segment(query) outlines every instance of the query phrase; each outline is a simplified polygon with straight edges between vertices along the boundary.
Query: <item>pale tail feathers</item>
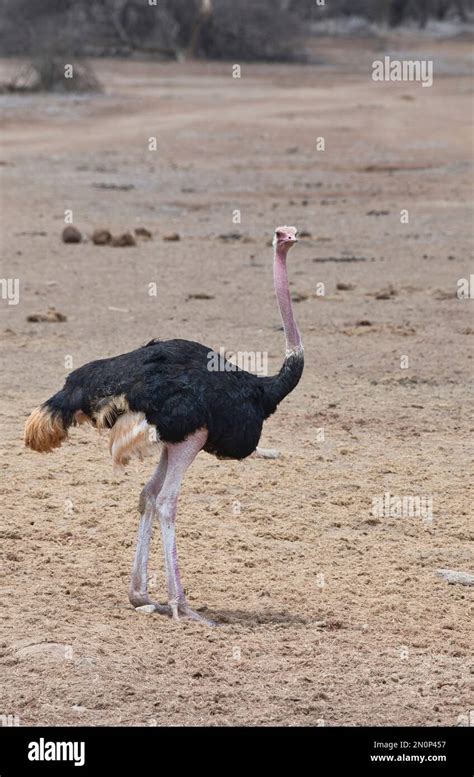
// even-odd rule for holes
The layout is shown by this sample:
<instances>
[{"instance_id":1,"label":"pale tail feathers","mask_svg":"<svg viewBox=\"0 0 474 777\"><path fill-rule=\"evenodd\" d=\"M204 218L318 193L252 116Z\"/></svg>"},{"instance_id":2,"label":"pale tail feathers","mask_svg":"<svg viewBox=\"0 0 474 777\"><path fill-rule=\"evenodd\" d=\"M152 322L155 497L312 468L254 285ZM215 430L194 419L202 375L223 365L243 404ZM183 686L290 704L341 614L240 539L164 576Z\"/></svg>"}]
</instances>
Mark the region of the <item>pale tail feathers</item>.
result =
<instances>
[{"instance_id":1,"label":"pale tail feathers","mask_svg":"<svg viewBox=\"0 0 474 777\"><path fill-rule=\"evenodd\" d=\"M51 411L47 406L42 406L34 409L27 420L25 427L24 438L25 445L35 451L40 452L50 452L61 446L62 442L67 438L68 434L60 415Z\"/></svg>"},{"instance_id":2,"label":"pale tail feathers","mask_svg":"<svg viewBox=\"0 0 474 777\"><path fill-rule=\"evenodd\" d=\"M114 467L117 471L122 470L129 462L132 457L136 457L142 459L156 443L158 439L155 427L148 425L144 413L126 413L118 418L111 430L109 441L109 449L111 454Z\"/></svg>"},{"instance_id":3,"label":"pale tail feathers","mask_svg":"<svg viewBox=\"0 0 474 777\"><path fill-rule=\"evenodd\" d=\"M130 413L126 397L110 397L94 415L94 426L100 430L108 429L111 425L109 447L114 467L117 471L121 471L129 462L132 457L143 458L158 441L156 427L148 425L144 413ZM33 410L25 425L24 441L26 446L37 452L50 452L61 446L68 436L67 426L60 413L55 412L46 404ZM72 417L72 424L93 423L92 419L81 411L76 411Z\"/></svg>"},{"instance_id":4,"label":"pale tail feathers","mask_svg":"<svg viewBox=\"0 0 474 777\"><path fill-rule=\"evenodd\" d=\"M99 402L93 414L95 424L98 429L109 428L124 414L130 413L129 404L124 394L116 396L110 396L105 398Z\"/></svg>"}]
</instances>

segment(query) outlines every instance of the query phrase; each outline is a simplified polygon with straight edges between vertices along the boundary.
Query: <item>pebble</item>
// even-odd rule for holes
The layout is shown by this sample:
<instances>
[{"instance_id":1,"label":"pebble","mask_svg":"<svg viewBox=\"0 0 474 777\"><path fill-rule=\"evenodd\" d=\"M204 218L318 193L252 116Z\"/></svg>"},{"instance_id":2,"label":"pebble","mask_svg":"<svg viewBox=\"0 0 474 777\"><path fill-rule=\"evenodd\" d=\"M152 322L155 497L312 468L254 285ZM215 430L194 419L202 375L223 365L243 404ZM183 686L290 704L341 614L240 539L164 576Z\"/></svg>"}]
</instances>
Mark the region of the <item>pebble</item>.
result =
<instances>
[{"instance_id":1,"label":"pebble","mask_svg":"<svg viewBox=\"0 0 474 777\"><path fill-rule=\"evenodd\" d=\"M82 240L82 236L80 231L76 227L69 225L63 229L62 234L62 241L65 243L80 243Z\"/></svg>"}]
</instances>

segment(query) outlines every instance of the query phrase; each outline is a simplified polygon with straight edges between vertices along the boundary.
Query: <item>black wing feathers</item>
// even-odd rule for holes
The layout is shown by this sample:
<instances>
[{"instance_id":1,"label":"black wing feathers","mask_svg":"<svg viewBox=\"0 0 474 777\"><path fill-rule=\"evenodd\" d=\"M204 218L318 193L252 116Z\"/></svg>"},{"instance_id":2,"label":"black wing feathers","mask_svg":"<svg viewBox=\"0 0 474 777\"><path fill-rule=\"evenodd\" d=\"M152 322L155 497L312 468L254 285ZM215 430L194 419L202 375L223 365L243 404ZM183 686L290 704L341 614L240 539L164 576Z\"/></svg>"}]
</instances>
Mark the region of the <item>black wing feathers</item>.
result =
<instances>
[{"instance_id":1,"label":"black wing feathers","mask_svg":"<svg viewBox=\"0 0 474 777\"><path fill-rule=\"evenodd\" d=\"M208 429L208 439L205 449L222 457L243 458L253 452L258 444L264 419L268 415L262 379L243 370L213 371L208 369L212 349L195 342L184 340L152 341L137 350L108 359L93 361L72 372L67 379L63 390L48 402L54 401L60 410L72 417L77 410L81 410L92 419L113 397L125 396L131 412L143 412L149 423L156 426L160 439L169 442L179 442L198 429L204 427ZM121 411L117 411L108 418L111 426Z\"/></svg>"}]
</instances>

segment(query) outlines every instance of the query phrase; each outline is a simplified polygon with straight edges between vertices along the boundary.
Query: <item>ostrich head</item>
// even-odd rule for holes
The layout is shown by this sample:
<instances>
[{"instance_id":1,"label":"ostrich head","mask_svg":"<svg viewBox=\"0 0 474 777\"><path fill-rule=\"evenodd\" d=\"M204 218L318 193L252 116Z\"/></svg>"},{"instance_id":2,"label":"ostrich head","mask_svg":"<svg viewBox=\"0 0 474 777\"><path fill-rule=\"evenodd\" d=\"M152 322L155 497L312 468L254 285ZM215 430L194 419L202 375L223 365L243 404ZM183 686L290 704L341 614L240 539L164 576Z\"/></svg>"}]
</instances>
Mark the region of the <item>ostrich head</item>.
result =
<instances>
[{"instance_id":1,"label":"ostrich head","mask_svg":"<svg viewBox=\"0 0 474 777\"><path fill-rule=\"evenodd\" d=\"M286 254L293 244L298 241L297 232L297 228L290 226L280 226L275 231L273 241L273 246Z\"/></svg>"}]
</instances>

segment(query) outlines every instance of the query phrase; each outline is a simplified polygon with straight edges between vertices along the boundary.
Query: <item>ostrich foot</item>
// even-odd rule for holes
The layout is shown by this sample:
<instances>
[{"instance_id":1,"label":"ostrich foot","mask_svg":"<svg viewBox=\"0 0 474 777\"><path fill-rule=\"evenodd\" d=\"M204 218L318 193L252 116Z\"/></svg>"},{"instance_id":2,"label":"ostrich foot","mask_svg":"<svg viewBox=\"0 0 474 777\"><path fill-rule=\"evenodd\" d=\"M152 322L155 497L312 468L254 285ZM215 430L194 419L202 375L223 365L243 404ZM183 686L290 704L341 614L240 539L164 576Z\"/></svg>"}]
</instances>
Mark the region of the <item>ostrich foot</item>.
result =
<instances>
[{"instance_id":1,"label":"ostrich foot","mask_svg":"<svg viewBox=\"0 0 474 777\"><path fill-rule=\"evenodd\" d=\"M205 617L199 613L193 610L186 604L179 611L182 617L190 619L201 623L206 626L213 627L217 625L215 621Z\"/></svg>"},{"instance_id":2,"label":"ostrich foot","mask_svg":"<svg viewBox=\"0 0 474 777\"><path fill-rule=\"evenodd\" d=\"M147 594L132 592L129 595L129 599L131 603L136 610L142 607L149 607L153 606L155 611L161 614L172 616L172 611L170 605L160 604L155 602L151 600Z\"/></svg>"},{"instance_id":3,"label":"ostrich foot","mask_svg":"<svg viewBox=\"0 0 474 777\"><path fill-rule=\"evenodd\" d=\"M178 621L185 618L201 623L207 626L215 626L216 623L190 608L186 600L177 603L171 600L169 605L172 615L173 620Z\"/></svg>"},{"instance_id":4,"label":"ostrich foot","mask_svg":"<svg viewBox=\"0 0 474 777\"><path fill-rule=\"evenodd\" d=\"M154 612L171 617L177 621L187 618L208 626L216 626L215 622L203 616L190 608L187 602L181 602L177 605L173 602L169 604L160 604L150 599L149 595L137 594L130 594L130 600L136 611L151 613Z\"/></svg>"},{"instance_id":5,"label":"ostrich foot","mask_svg":"<svg viewBox=\"0 0 474 777\"><path fill-rule=\"evenodd\" d=\"M280 453L277 449L273 449L263 448L257 447L252 456L258 458L275 459L280 457Z\"/></svg>"}]
</instances>

